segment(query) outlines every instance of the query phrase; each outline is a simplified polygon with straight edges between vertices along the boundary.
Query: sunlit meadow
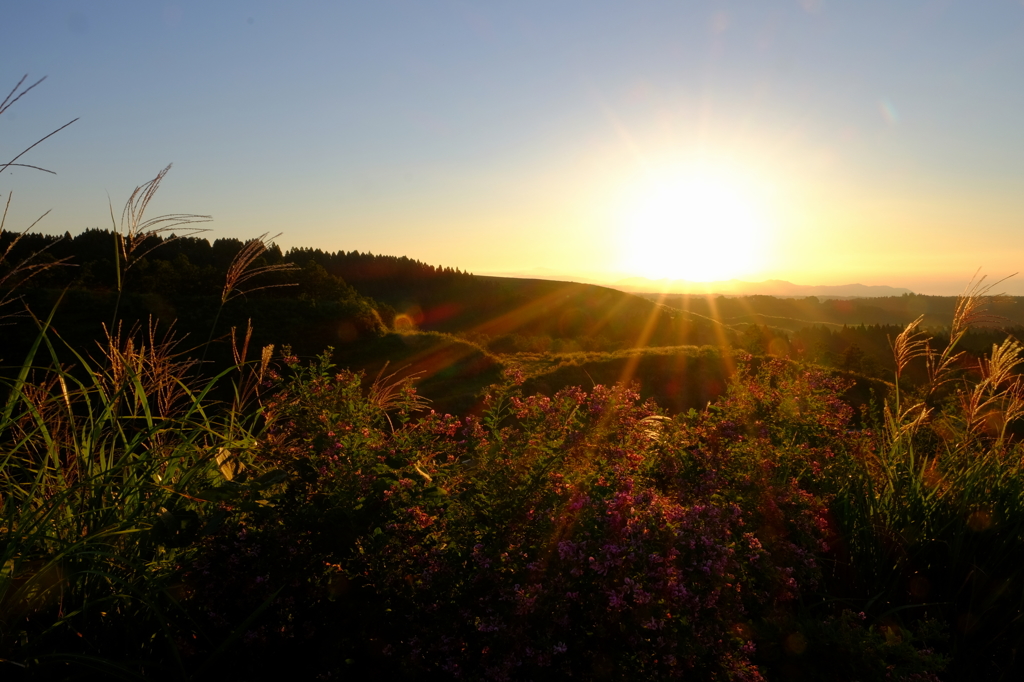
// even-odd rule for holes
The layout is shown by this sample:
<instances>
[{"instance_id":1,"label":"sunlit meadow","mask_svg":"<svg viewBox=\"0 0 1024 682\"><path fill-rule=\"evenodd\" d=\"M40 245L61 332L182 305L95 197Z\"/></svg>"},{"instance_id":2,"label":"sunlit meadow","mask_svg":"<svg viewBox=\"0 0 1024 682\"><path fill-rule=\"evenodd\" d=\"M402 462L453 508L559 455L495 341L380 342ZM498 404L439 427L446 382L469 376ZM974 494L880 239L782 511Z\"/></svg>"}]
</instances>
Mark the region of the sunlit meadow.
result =
<instances>
[{"instance_id":1,"label":"sunlit meadow","mask_svg":"<svg viewBox=\"0 0 1024 682\"><path fill-rule=\"evenodd\" d=\"M1021 678L1024 640L1024 318L1013 272L1020 243L1020 2L986 10L946 3L848 5L820 2L478 6L206 4L183 2L160 5L14 7L0 29L3 63L39 60L58 83L21 79L0 104L4 135L0 270L0 670L3 680L232 680L236 679L876 681L927 682ZM764 296L759 281L798 293ZM826 286L852 285L860 293L834 296ZM70 95L82 119L61 118Z\"/></svg>"}]
</instances>

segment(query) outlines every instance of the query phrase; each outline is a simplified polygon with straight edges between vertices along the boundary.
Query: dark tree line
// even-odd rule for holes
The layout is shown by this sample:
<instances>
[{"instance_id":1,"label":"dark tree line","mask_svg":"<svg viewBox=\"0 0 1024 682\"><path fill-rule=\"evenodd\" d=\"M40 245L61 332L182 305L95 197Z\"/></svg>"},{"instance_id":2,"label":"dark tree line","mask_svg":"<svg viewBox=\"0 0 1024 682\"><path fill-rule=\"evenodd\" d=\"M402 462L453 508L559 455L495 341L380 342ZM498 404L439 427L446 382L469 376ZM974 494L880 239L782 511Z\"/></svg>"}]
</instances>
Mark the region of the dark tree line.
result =
<instances>
[{"instance_id":1,"label":"dark tree line","mask_svg":"<svg viewBox=\"0 0 1024 682\"><path fill-rule=\"evenodd\" d=\"M9 282L27 307L42 318L54 311L54 329L72 346L88 352L101 342L115 320L124 327L147 326L152 318L163 330L172 327L186 339L184 349L202 346L211 338L214 345L201 351L203 356L218 362L232 361L226 341L232 327L243 330L251 323L255 331L253 346L292 344L299 353L312 355L331 345L378 337L387 330L387 307L367 297L311 259L298 261L272 244L247 266L247 271L293 263L294 269L268 269L229 292L225 285L231 271L239 275L239 255L247 245L240 240L150 236L135 249L141 255L128 263L118 253L114 232L92 228L74 236L22 235L0 234L0 254L10 247L3 267L29 259L39 263L60 263L59 267L46 268L27 282ZM26 316L4 331L4 359L16 358L31 344L39 327Z\"/></svg>"},{"instance_id":2,"label":"dark tree line","mask_svg":"<svg viewBox=\"0 0 1024 682\"><path fill-rule=\"evenodd\" d=\"M294 248L285 253L273 243L252 267L292 263L299 268L298 273L278 274L266 283L277 285L292 281L298 284L296 289L274 291L274 296L332 299L349 296L356 290L366 296L394 294L414 286L472 278L467 273L448 267L436 267L405 257L381 256L355 251L330 253L318 249ZM217 294L223 286L226 273L246 243L236 238L221 238L211 241L201 237L163 237L156 235L148 238L137 251L148 254L131 265L127 273L130 288L137 293L173 293L177 295L196 296ZM98 291L113 290L117 287L117 260L115 236L110 230L89 229L75 236L68 233L61 237L28 233L15 245L6 261L12 263L34 256L38 261L51 263L66 258L73 267L50 269L31 284L36 287L51 288L70 286ZM6 249L16 236L6 232L0 236L0 250Z\"/></svg>"}]
</instances>

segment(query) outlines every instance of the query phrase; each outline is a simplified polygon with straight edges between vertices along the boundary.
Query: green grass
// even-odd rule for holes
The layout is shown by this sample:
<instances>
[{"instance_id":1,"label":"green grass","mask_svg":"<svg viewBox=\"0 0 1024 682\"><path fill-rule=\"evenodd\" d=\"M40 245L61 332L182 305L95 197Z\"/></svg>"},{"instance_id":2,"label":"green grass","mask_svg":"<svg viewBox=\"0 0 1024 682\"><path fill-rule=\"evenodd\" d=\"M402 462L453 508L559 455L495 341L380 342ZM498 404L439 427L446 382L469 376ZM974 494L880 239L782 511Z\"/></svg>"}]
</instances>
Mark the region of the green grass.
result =
<instances>
[{"instance_id":1,"label":"green grass","mask_svg":"<svg viewBox=\"0 0 1024 682\"><path fill-rule=\"evenodd\" d=\"M190 374L195 362L174 353L174 337L138 333L112 336L98 361L76 353L76 368L63 367L57 359L58 337L43 323L36 343L16 375L3 381L6 397L0 417L0 498L3 507L0 528L0 658L14 666L101 665L113 674L126 652L116 644L123 637L136 641L138 660L178 661L173 623L183 616L175 594L175 568L199 538L213 531L224 517L207 492L230 482L257 436L258 407L245 403L244 368L234 368L206 381ZM236 374L238 404L218 404L208 396L216 383L226 381ZM137 661L126 666L142 677L149 668Z\"/></svg>"}]
</instances>

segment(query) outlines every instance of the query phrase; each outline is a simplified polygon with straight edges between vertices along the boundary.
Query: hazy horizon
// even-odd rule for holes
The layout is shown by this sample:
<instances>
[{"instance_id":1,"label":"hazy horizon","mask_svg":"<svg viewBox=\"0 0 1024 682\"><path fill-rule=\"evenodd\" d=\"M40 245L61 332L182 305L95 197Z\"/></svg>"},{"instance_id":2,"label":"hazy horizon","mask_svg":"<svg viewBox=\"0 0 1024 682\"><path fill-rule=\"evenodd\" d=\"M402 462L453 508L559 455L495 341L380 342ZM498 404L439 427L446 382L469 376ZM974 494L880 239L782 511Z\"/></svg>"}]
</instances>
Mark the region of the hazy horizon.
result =
<instances>
[{"instance_id":1,"label":"hazy horizon","mask_svg":"<svg viewBox=\"0 0 1024 682\"><path fill-rule=\"evenodd\" d=\"M695 290L705 288L707 293L721 293L712 285L734 282L746 284L763 284L769 282L780 281L800 287L848 287L852 286L879 287L905 290L917 294L943 296L956 296L962 294L971 282L970 274L961 281L938 281L927 283L923 289L915 289L882 281L876 282L847 281L839 282L795 281L788 279L774 278L759 280L736 278L724 280L705 282L691 280L666 278L658 279L623 273L605 273L562 271L552 268L540 268L500 271L471 271L477 275L545 279L564 281L575 281L612 287L628 284L630 279L644 279L657 283L666 282L670 284L687 283L693 285ZM1011 277L1000 283L990 276L985 276L984 284L997 283L990 293L1004 293L1008 295L1022 295L1012 293L1022 289L1015 281L1019 277ZM660 293L656 286L644 293Z\"/></svg>"},{"instance_id":2,"label":"hazy horizon","mask_svg":"<svg viewBox=\"0 0 1024 682\"><path fill-rule=\"evenodd\" d=\"M0 117L0 158L6 160L73 117L81 119L19 160L57 173L9 168L0 191L14 193L5 229L22 230L51 208L36 230L54 234L110 225L108 198L117 213L132 189L174 163L150 211L213 214L211 238L283 233L280 245L392 254L475 272L522 272L542 268L608 281L627 276L708 281L777 279L805 285L884 285L944 296L959 293L977 269L997 280L1016 271L1024 249L1024 89L1024 1L977 4L930 2L842 4L825 0L590 3L471 5L456 2L304 3L33 3L15 0L0 27L0 87L48 78ZM1024 295L1024 282L1014 278L999 289Z\"/></svg>"}]
</instances>

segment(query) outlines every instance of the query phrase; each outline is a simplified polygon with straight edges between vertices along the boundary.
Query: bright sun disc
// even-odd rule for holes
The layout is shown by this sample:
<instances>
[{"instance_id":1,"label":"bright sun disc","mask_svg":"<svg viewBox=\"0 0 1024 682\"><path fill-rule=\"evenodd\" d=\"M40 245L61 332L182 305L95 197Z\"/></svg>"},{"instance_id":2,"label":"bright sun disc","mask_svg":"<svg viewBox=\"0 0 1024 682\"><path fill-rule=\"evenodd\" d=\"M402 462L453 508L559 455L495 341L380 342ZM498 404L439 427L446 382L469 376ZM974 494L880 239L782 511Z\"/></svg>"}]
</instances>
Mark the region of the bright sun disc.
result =
<instances>
[{"instance_id":1,"label":"bright sun disc","mask_svg":"<svg viewBox=\"0 0 1024 682\"><path fill-rule=\"evenodd\" d=\"M751 191L743 191L742 184L711 176L685 175L659 181L637 192L624 210L621 221L622 229L624 267L629 271L654 279L668 278L704 282L734 278L753 272L763 265L766 225Z\"/></svg>"}]
</instances>

